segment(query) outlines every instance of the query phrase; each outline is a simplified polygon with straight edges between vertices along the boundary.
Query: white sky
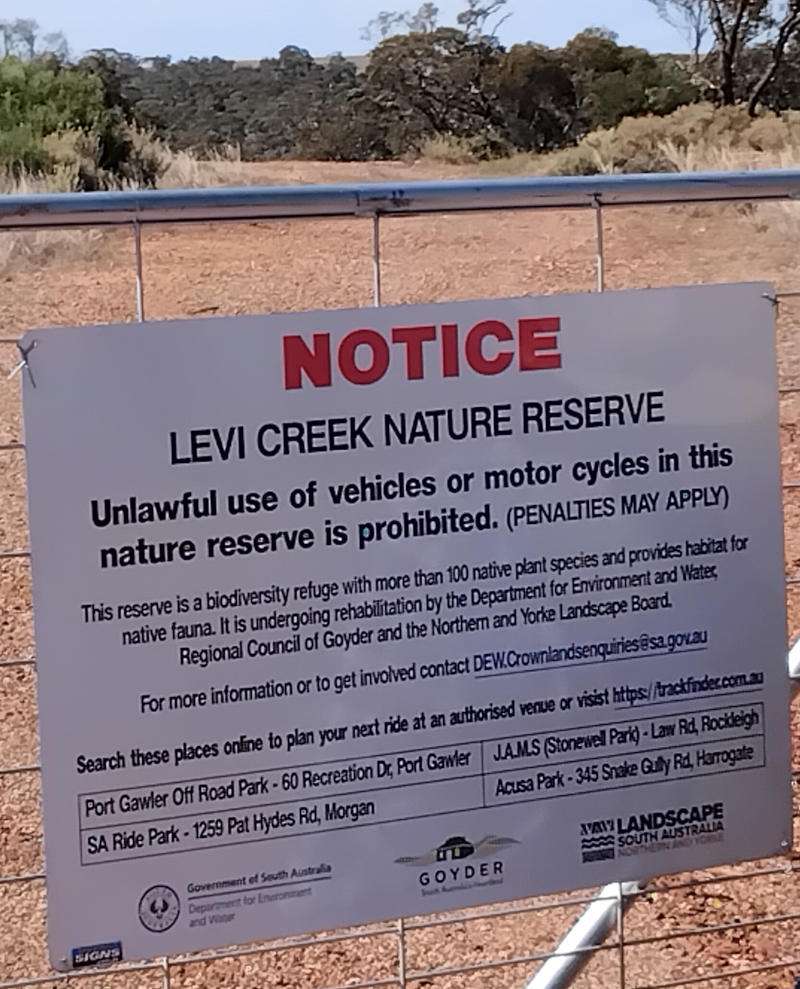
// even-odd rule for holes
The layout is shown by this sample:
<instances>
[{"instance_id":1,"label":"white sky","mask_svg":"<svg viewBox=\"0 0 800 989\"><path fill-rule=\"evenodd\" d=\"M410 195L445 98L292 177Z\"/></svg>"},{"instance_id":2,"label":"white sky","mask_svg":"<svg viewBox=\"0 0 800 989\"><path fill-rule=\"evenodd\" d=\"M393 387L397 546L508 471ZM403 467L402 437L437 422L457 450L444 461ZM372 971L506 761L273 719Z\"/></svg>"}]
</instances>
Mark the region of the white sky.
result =
<instances>
[{"instance_id":1,"label":"white sky","mask_svg":"<svg viewBox=\"0 0 800 989\"><path fill-rule=\"evenodd\" d=\"M235 59L254 59L273 55L289 43L309 50L313 55L362 53L369 47L360 37L361 28L381 9L417 8L417 0L408 4L391 0L224 0L92 0L4 0L3 18L34 17L46 31L63 30L75 54L91 48L110 47L140 55L170 55L174 58L217 55ZM531 40L552 46L559 45L584 27L600 24L617 32L622 43L635 44L657 51L686 49L682 36L661 21L647 0L511 0L513 15L499 31L503 44ZM456 12L464 6L456 0L439 0L442 20L453 24Z\"/></svg>"}]
</instances>

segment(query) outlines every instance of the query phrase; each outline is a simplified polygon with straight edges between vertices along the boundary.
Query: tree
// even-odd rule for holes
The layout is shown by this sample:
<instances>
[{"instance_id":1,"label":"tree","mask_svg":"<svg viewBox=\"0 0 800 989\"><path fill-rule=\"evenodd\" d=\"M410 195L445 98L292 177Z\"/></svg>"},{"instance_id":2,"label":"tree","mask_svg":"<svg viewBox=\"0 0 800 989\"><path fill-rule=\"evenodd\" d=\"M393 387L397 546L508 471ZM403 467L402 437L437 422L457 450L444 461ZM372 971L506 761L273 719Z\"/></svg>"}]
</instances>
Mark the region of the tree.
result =
<instances>
[{"instance_id":1,"label":"tree","mask_svg":"<svg viewBox=\"0 0 800 989\"><path fill-rule=\"evenodd\" d=\"M131 54L118 52L114 49L96 49L89 52L77 62L78 68L91 75L99 78L102 84L105 104L108 109L118 108L126 119L133 119L132 94L129 90L131 77L138 71L138 63Z\"/></svg>"},{"instance_id":2,"label":"tree","mask_svg":"<svg viewBox=\"0 0 800 989\"><path fill-rule=\"evenodd\" d=\"M457 15L457 23L469 37L486 37L495 38L500 27L512 15L511 11L504 12L489 29L488 25L489 21L506 7L508 0L467 0L467 8Z\"/></svg>"},{"instance_id":3,"label":"tree","mask_svg":"<svg viewBox=\"0 0 800 989\"><path fill-rule=\"evenodd\" d=\"M382 39L397 33L430 33L437 29L440 10L433 2L424 2L415 13L410 11L382 11L362 29L362 36L365 40ZM475 38L484 37L495 38L500 26L512 15L510 11L503 14L489 27L490 20L507 6L509 0L466 0L466 7L456 15L456 23L461 30L470 37Z\"/></svg>"},{"instance_id":4,"label":"tree","mask_svg":"<svg viewBox=\"0 0 800 989\"><path fill-rule=\"evenodd\" d=\"M779 66L770 82L764 89L761 95L761 104L776 112L800 108L800 37L795 37L787 45ZM772 58L772 51L762 45L753 45L749 52L747 72L751 87L757 81L769 66Z\"/></svg>"},{"instance_id":5,"label":"tree","mask_svg":"<svg viewBox=\"0 0 800 989\"><path fill-rule=\"evenodd\" d=\"M3 95L0 105L0 134L11 142L15 138L21 142L23 137L31 150L31 156L21 156L17 162L5 159L5 165L16 172L26 168L37 171L38 165L32 167L33 158L44 159L44 154L38 149L42 138L68 129L90 131L96 128L103 115L103 96L101 82L74 68L43 60L24 61L16 56L7 56L0 60L0 91Z\"/></svg>"},{"instance_id":6,"label":"tree","mask_svg":"<svg viewBox=\"0 0 800 989\"><path fill-rule=\"evenodd\" d=\"M686 72L673 64L660 61L644 49L618 45L615 35L602 29L592 28L581 32L569 41L562 53L574 83L578 100L578 115L576 129L578 136L596 128L615 126L623 117L640 115L649 112L663 114L671 112L683 103L692 102L698 95Z\"/></svg>"},{"instance_id":7,"label":"tree","mask_svg":"<svg viewBox=\"0 0 800 989\"><path fill-rule=\"evenodd\" d=\"M116 120L105 110L101 80L74 67L61 64L54 57L23 60L14 55L0 59L0 91L4 95L0 105L0 167L16 175L28 172L43 174L69 161L75 169L75 181L78 188L96 188L102 172L119 174L131 156L132 147L126 145L124 134L115 127Z\"/></svg>"},{"instance_id":8,"label":"tree","mask_svg":"<svg viewBox=\"0 0 800 989\"><path fill-rule=\"evenodd\" d=\"M355 65L340 56L335 56L327 62L319 78L319 85L305 114L298 120L292 153L308 158L330 160L366 160L386 157L389 153L386 139L390 124L374 100L366 92Z\"/></svg>"},{"instance_id":9,"label":"tree","mask_svg":"<svg viewBox=\"0 0 800 989\"><path fill-rule=\"evenodd\" d=\"M776 76L786 53L787 48L800 32L800 0L788 0L781 19L775 22L775 34L771 49L771 56L767 65L753 86L748 102L748 110L751 116L755 115L756 110L764 95L767 88Z\"/></svg>"},{"instance_id":10,"label":"tree","mask_svg":"<svg viewBox=\"0 0 800 989\"><path fill-rule=\"evenodd\" d=\"M754 38L768 30L770 18L770 0L706 0L709 19L714 38L714 56L717 63L717 83L720 101L724 105L733 105L737 100L737 74L744 49Z\"/></svg>"},{"instance_id":11,"label":"tree","mask_svg":"<svg viewBox=\"0 0 800 989\"><path fill-rule=\"evenodd\" d=\"M382 11L362 29L362 39L369 40L376 38L384 38L394 33L405 31L416 33L428 33L434 31L438 23L439 9L433 2L423 2L416 12L406 11L402 12Z\"/></svg>"},{"instance_id":12,"label":"tree","mask_svg":"<svg viewBox=\"0 0 800 989\"><path fill-rule=\"evenodd\" d=\"M484 38L475 39L454 28L439 28L433 32L412 34L387 38L373 50L366 72L366 90L391 126L392 152L398 155L419 148L426 138L435 135L450 135L461 138L480 137L488 148L501 143L505 136L503 115L494 84L500 59L499 49Z\"/></svg>"},{"instance_id":13,"label":"tree","mask_svg":"<svg viewBox=\"0 0 800 989\"><path fill-rule=\"evenodd\" d=\"M766 91L778 74L785 55L800 33L800 0L706 0L711 28L715 38L714 53L717 64L719 97L722 105L730 105L741 99L746 100L750 114L754 115ZM767 54L762 71L753 78L748 78L745 69L753 44Z\"/></svg>"},{"instance_id":14,"label":"tree","mask_svg":"<svg viewBox=\"0 0 800 989\"><path fill-rule=\"evenodd\" d=\"M37 21L29 18L0 21L0 40L3 46L2 56L14 55L24 60L30 60L42 55L52 54L63 61L67 59L69 53L66 39L62 32L43 34Z\"/></svg>"},{"instance_id":15,"label":"tree","mask_svg":"<svg viewBox=\"0 0 800 989\"><path fill-rule=\"evenodd\" d=\"M578 111L578 101L574 83L561 54L535 44L516 44L503 56L498 74L498 87L499 97L504 109L512 143L518 148L540 152L561 147L572 138Z\"/></svg>"},{"instance_id":16,"label":"tree","mask_svg":"<svg viewBox=\"0 0 800 989\"><path fill-rule=\"evenodd\" d=\"M699 66L701 49L709 30L709 23L707 5L707 0L648 0L656 9L660 17L683 35L689 43L692 52L695 69Z\"/></svg>"},{"instance_id":17,"label":"tree","mask_svg":"<svg viewBox=\"0 0 800 989\"><path fill-rule=\"evenodd\" d=\"M683 31L692 42L695 70L699 68L701 47L709 29L714 39L712 58L716 68L715 90L722 105L731 105L740 100L747 101L749 112L753 115L780 74L781 64L800 32L800 0L648 0L658 11L664 20ZM758 71L751 70L758 65Z\"/></svg>"}]
</instances>

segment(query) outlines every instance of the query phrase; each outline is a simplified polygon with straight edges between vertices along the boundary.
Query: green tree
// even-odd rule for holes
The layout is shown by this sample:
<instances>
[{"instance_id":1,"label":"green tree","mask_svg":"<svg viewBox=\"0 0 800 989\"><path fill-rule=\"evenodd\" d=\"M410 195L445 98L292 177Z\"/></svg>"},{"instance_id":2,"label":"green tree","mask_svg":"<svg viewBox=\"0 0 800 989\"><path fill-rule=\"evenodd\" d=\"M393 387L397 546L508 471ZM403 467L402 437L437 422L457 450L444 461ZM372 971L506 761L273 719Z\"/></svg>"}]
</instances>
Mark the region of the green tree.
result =
<instances>
[{"instance_id":1,"label":"green tree","mask_svg":"<svg viewBox=\"0 0 800 989\"><path fill-rule=\"evenodd\" d=\"M374 100L365 91L354 64L339 56L333 56L322 69L311 103L298 121L294 139L294 153L307 158L331 160L366 160L390 156L387 141L389 123Z\"/></svg>"},{"instance_id":2,"label":"green tree","mask_svg":"<svg viewBox=\"0 0 800 989\"><path fill-rule=\"evenodd\" d=\"M600 127L614 127L624 116L635 116L650 112L665 114L696 98L698 94L687 72L674 63L661 62L644 49L619 45L614 34L603 29L591 28L577 34L564 48L564 59L573 79L578 97L579 130L585 132Z\"/></svg>"},{"instance_id":3,"label":"green tree","mask_svg":"<svg viewBox=\"0 0 800 989\"><path fill-rule=\"evenodd\" d=\"M748 109L751 116L755 115L758 106L762 101L768 89L775 79L786 58L787 51L791 52L800 37L800 0L788 0L780 14L772 18L771 24L772 30L769 46L770 56L762 71L755 81L749 93L748 102Z\"/></svg>"},{"instance_id":4,"label":"green tree","mask_svg":"<svg viewBox=\"0 0 800 989\"><path fill-rule=\"evenodd\" d=\"M0 60L0 163L16 174L26 171L39 172L46 170L50 160L42 140L49 135L70 130L87 133L96 129L101 122L104 108L102 86L99 80L79 71L62 65L55 58L24 61L16 56L8 56Z\"/></svg>"},{"instance_id":5,"label":"green tree","mask_svg":"<svg viewBox=\"0 0 800 989\"><path fill-rule=\"evenodd\" d=\"M0 43L2 47L1 57L14 55L22 59L30 60L42 55L54 55L63 60L67 59L69 52L66 39L62 32L43 33L37 21L29 18L19 18L11 20L0 20Z\"/></svg>"},{"instance_id":6,"label":"green tree","mask_svg":"<svg viewBox=\"0 0 800 989\"><path fill-rule=\"evenodd\" d=\"M131 83L138 70L138 62L132 55L111 49L98 49L90 51L77 62L77 67L82 71L100 80L103 90L104 105L109 109L119 109L126 119L133 119L133 98L135 90Z\"/></svg>"},{"instance_id":7,"label":"green tree","mask_svg":"<svg viewBox=\"0 0 800 989\"><path fill-rule=\"evenodd\" d=\"M72 176L75 188L89 190L107 187L130 181L139 184L154 184L161 163L155 156L137 148L135 136L119 107L110 106L101 76L76 66L63 64L54 56L39 57L26 61L13 55L0 59L0 167L16 175L24 173L46 174L61 166Z\"/></svg>"},{"instance_id":8,"label":"green tree","mask_svg":"<svg viewBox=\"0 0 800 989\"><path fill-rule=\"evenodd\" d=\"M780 75L781 66L787 54L791 54L800 33L800 0L649 0L668 23L689 25L696 33L710 28L714 43L709 61L713 67L714 80L719 102L724 105L731 105L741 100L746 101L751 115L768 95L771 86ZM760 64L760 71L752 72L756 64ZM694 50L699 53L701 37Z\"/></svg>"},{"instance_id":9,"label":"green tree","mask_svg":"<svg viewBox=\"0 0 800 989\"><path fill-rule=\"evenodd\" d=\"M505 124L496 89L500 50L483 38L469 38L464 32L451 28L440 28L433 32L409 34L386 39L372 51L366 73L366 92L391 124L390 148L396 155L419 148L426 138L438 134L459 137L482 137L488 152L505 141Z\"/></svg>"},{"instance_id":10,"label":"green tree","mask_svg":"<svg viewBox=\"0 0 800 989\"><path fill-rule=\"evenodd\" d=\"M574 131L578 110L577 94L573 80L561 54L540 45L528 43L515 45L502 56L498 72L498 94L504 110L511 140L515 146L525 150L544 151L560 147L569 142Z\"/></svg>"}]
</instances>

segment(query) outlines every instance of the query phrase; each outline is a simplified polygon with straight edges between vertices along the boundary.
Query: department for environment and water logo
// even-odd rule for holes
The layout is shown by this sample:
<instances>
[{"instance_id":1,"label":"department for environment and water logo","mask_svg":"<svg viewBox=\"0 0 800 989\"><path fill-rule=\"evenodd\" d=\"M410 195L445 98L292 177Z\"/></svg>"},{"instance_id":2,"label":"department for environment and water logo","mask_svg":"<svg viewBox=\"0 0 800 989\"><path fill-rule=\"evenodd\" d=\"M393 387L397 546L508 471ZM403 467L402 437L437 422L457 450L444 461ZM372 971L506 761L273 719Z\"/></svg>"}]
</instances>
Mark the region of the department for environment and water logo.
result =
<instances>
[{"instance_id":1,"label":"department for environment and water logo","mask_svg":"<svg viewBox=\"0 0 800 989\"><path fill-rule=\"evenodd\" d=\"M516 839L489 834L474 842L461 835L451 836L436 847L417 855L405 856L395 859L396 864L420 869L418 879L421 895L433 895L460 891L479 886L502 885L504 864L500 856L512 846L519 844Z\"/></svg>"},{"instance_id":2,"label":"department for environment and water logo","mask_svg":"<svg viewBox=\"0 0 800 989\"><path fill-rule=\"evenodd\" d=\"M180 901L176 892L170 887L166 885L156 885L148 889L142 896L139 902L138 911L139 920L148 931L155 933L163 933L173 927L180 914Z\"/></svg>"}]
</instances>

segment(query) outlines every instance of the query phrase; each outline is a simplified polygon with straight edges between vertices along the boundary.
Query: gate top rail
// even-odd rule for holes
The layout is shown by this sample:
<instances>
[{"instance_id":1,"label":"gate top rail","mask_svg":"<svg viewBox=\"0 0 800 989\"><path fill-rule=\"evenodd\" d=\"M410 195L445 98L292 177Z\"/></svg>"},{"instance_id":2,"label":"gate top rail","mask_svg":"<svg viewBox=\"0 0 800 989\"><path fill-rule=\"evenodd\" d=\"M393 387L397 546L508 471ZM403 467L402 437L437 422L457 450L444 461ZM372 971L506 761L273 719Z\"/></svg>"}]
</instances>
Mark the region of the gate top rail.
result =
<instances>
[{"instance_id":1,"label":"gate top rail","mask_svg":"<svg viewBox=\"0 0 800 989\"><path fill-rule=\"evenodd\" d=\"M387 183L131 191L83 193L0 195L0 229L33 228L248 219L346 217L361 215L420 214L436 212L609 206L800 199L800 169L728 172L667 173L565 177L534 177L414 182L406 184Z\"/></svg>"}]
</instances>

